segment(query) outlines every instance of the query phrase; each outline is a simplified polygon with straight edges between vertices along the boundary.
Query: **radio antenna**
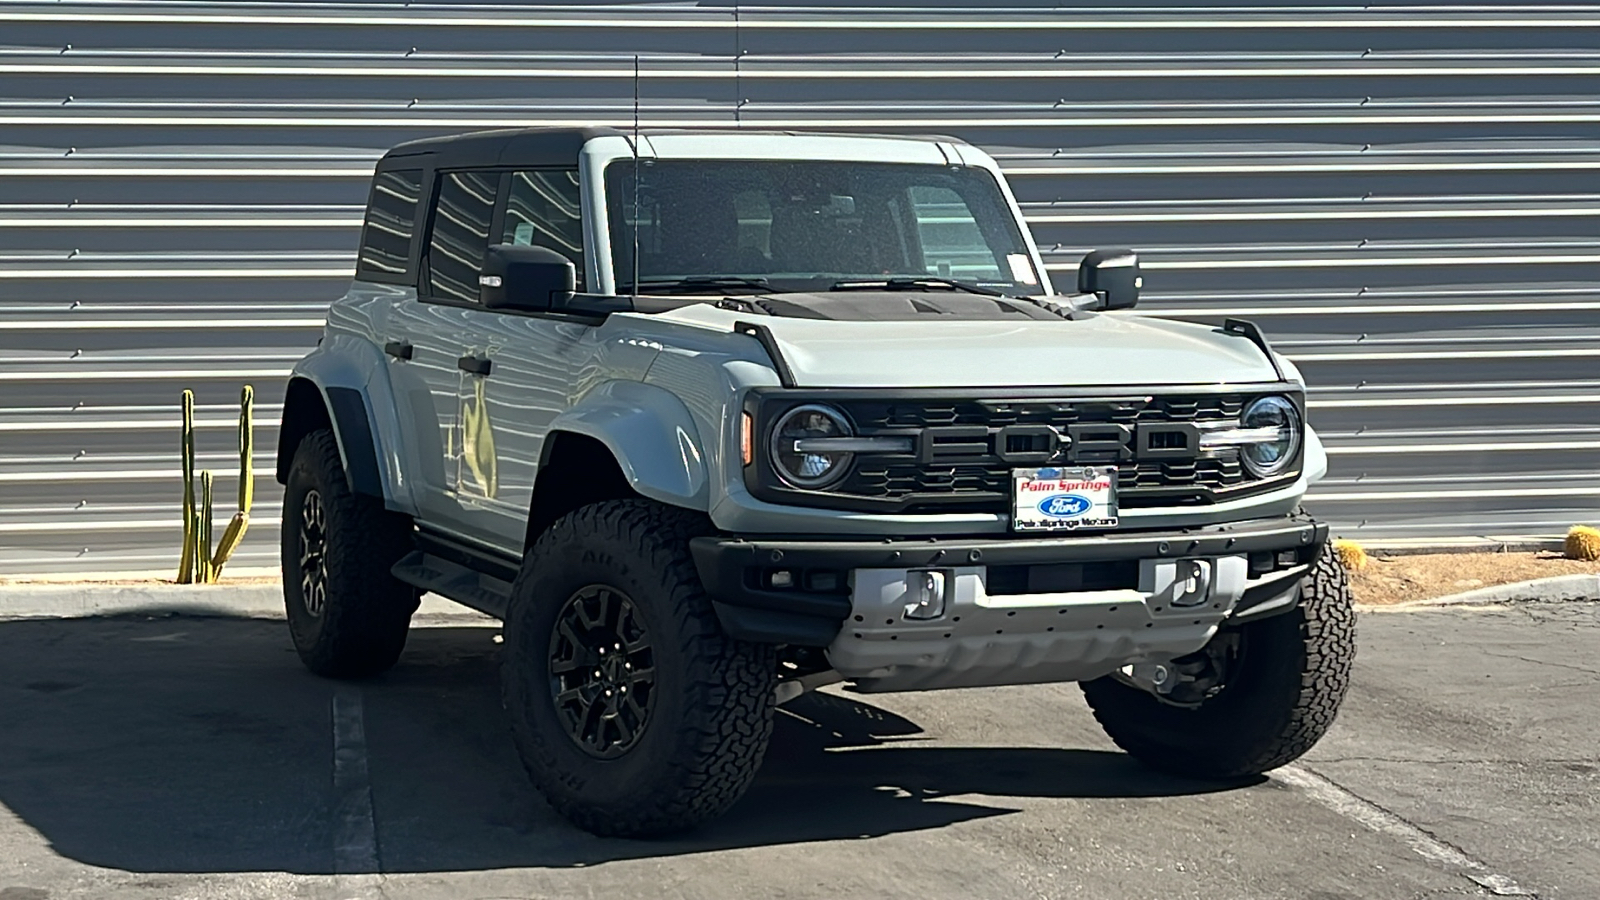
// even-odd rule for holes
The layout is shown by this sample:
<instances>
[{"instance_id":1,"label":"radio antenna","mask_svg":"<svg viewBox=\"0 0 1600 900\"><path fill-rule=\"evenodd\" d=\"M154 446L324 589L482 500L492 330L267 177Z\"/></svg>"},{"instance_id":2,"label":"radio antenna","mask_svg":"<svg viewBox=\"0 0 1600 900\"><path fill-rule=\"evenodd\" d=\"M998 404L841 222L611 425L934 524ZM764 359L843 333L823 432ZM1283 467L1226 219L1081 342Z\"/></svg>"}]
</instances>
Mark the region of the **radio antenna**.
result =
<instances>
[{"instance_id":1,"label":"radio antenna","mask_svg":"<svg viewBox=\"0 0 1600 900\"><path fill-rule=\"evenodd\" d=\"M633 139L632 144L633 166L633 198L632 261L633 275L631 288L633 295L637 296L639 292L639 257L640 245L639 234L642 215L640 207L640 169L639 152L640 130L640 56L635 54L633 60Z\"/></svg>"}]
</instances>

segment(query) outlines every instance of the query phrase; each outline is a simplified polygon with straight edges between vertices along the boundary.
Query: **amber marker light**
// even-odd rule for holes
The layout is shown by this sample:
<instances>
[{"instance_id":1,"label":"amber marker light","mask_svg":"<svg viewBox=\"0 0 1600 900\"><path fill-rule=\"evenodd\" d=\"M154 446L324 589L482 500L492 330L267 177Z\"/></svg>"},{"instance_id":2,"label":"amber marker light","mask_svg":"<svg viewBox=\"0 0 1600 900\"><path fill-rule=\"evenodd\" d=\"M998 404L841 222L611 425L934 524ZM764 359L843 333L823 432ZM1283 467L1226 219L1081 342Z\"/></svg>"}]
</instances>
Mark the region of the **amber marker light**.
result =
<instances>
[{"instance_id":1,"label":"amber marker light","mask_svg":"<svg viewBox=\"0 0 1600 900\"><path fill-rule=\"evenodd\" d=\"M743 412L741 419L741 431L740 440L741 454L743 465L748 466L753 463L753 419L749 412Z\"/></svg>"}]
</instances>

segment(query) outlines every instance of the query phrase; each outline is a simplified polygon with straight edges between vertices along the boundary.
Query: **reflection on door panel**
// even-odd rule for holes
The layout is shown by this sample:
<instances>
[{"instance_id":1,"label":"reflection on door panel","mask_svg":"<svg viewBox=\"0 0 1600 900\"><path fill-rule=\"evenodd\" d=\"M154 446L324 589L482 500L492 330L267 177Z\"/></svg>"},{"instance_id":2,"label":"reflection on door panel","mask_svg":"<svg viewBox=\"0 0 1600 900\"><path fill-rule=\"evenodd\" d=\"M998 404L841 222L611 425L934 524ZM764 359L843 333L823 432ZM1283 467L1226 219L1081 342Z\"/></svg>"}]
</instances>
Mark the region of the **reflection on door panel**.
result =
<instances>
[{"instance_id":1,"label":"reflection on door panel","mask_svg":"<svg viewBox=\"0 0 1600 900\"><path fill-rule=\"evenodd\" d=\"M499 496L499 477L494 426L486 399L487 381L485 377L462 372L458 421L460 425L459 452L456 456L456 491L461 500L466 501L474 499L493 500Z\"/></svg>"}]
</instances>

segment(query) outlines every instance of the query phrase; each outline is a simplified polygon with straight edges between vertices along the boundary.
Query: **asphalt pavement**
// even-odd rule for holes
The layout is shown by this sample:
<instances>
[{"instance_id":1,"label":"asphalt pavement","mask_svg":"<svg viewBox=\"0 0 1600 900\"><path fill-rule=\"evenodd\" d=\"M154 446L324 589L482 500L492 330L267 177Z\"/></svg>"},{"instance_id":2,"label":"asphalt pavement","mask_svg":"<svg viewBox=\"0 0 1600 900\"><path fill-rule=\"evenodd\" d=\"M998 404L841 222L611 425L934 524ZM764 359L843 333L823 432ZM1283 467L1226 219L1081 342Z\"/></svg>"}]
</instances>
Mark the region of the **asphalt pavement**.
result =
<instances>
[{"instance_id":1,"label":"asphalt pavement","mask_svg":"<svg viewBox=\"0 0 1600 900\"><path fill-rule=\"evenodd\" d=\"M497 627L486 619L436 619L416 629L400 666L384 677L353 685L320 680L300 669L280 620L159 615L0 621L0 900L223 898L857 898L983 898L1425 900L1499 894L1587 900L1600 897L1599 603L1572 602L1364 613L1354 689L1332 734L1302 763L1244 784L1203 783L1151 774L1114 749L1097 728L1073 685L871 696L825 691L785 706L760 780L728 817L685 837L654 841L600 840L565 825L528 784L508 737L496 690Z\"/></svg>"}]
</instances>

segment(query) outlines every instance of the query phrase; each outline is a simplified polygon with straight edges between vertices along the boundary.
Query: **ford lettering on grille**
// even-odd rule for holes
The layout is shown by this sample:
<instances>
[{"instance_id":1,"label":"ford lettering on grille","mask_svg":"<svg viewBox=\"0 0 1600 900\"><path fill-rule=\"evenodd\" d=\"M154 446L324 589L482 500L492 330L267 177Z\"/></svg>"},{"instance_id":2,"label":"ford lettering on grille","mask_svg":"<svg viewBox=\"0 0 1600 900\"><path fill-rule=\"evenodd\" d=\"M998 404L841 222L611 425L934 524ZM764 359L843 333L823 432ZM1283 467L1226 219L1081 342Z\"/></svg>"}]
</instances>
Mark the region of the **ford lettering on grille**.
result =
<instances>
[{"instance_id":1,"label":"ford lettering on grille","mask_svg":"<svg viewBox=\"0 0 1600 900\"><path fill-rule=\"evenodd\" d=\"M1071 518L1083 515L1092 507L1092 502L1087 498L1074 494L1058 494L1047 497L1038 503L1038 509L1042 514L1055 518Z\"/></svg>"}]
</instances>

